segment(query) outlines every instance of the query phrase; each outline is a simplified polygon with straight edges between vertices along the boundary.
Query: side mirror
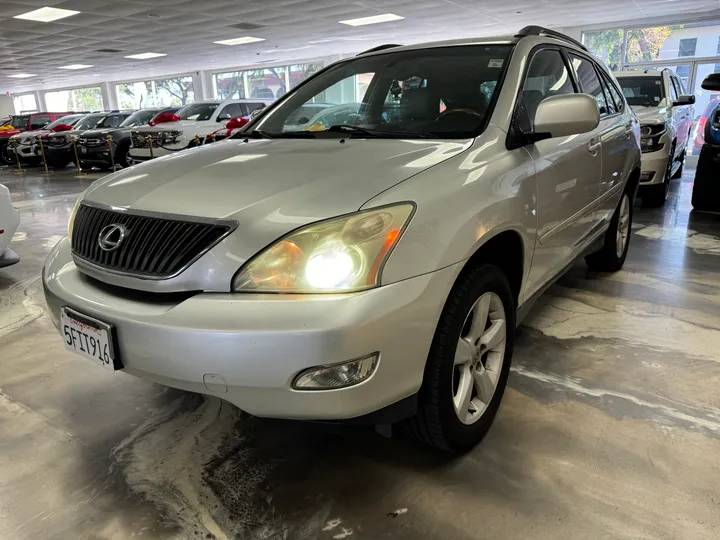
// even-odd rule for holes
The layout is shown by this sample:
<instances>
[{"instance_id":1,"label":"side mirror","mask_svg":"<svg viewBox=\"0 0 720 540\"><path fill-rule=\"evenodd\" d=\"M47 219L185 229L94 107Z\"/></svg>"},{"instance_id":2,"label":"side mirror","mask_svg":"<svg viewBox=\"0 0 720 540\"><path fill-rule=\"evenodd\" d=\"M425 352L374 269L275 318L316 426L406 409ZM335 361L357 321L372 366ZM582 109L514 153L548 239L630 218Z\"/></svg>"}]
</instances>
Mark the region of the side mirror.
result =
<instances>
[{"instance_id":1,"label":"side mirror","mask_svg":"<svg viewBox=\"0 0 720 540\"><path fill-rule=\"evenodd\" d=\"M696 101L695 95L680 95L677 100L673 102L673 106L677 106L694 105Z\"/></svg>"},{"instance_id":2,"label":"side mirror","mask_svg":"<svg viewBox=\"0 0 720 540\"><path fill-rule=\"evenodd\" d=\"M232 119L231 115L227 113L225 113L218 116L217 121L219 122Z\"/></svg>"},{"instance_id":3,"label":"side mirror","mask_svg":"<svg viewBox=\"0 0 720 540\"><path fill-rule=\"evenodd\" d=\"M720 73L711 74L702 82L701 87L706 90L720 92Z\"/></svg>"},{"instance_id":4,"label":"side mirror","mask_svg":"<svg viewBox=\"0 0 720 540\"><path fill-rule=\"evenodd\" d=\"M539 104L536 112L534 121L535 131L531 138L535 140L540 140L544 138L550 138L563 137L585 133L597 128L600 121L600 115L597 101L590 94L565 94L548 97Z\"/></svg>"}]
</instances>

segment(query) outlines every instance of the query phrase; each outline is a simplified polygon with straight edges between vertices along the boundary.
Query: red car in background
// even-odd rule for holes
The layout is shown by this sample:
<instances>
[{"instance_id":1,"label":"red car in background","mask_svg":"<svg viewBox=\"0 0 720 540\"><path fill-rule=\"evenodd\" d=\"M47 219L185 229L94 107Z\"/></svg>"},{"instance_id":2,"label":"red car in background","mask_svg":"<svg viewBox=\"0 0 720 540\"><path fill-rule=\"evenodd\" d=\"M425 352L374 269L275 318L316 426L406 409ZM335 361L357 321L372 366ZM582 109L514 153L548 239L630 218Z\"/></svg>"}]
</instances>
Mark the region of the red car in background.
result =
<instances>
[{"instance_id":1,"label":"red car in background","mask_svg":"<svg viewBox=\"0 0 720 540\"><path fill-rule=\"evenodd\" d=\"M12 157L7 154L6 150L10 137L26 131L43 129L47 125L56 120L65 116L72 114L71 112L53 113L45 112L38 112L27 114L10 116L10 125L13 129L0 129L0 164L11 165L15 164Z\"/></svg>"},{"instance_id":2,"label":"red car in background","mask_svg":"<svg viewBox=\"0 0 720 540\"><path fill-rule=\"evenodd\" d=\"M710 101L697 121L694 133L694 147L691 155L699 155L703 146L705 129L707 122L713 112L720 104L720 94L712 94Z\"/></svg>"}]
</instances>

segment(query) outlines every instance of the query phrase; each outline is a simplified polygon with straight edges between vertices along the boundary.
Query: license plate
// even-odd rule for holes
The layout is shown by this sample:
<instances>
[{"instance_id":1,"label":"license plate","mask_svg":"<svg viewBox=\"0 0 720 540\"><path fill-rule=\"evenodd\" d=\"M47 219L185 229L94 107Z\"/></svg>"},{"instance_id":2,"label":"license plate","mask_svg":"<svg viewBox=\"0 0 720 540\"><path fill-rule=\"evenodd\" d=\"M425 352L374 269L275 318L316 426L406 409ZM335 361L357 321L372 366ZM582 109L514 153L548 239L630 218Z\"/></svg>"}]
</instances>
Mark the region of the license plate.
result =
<instances>
[{"instance_id":1,"label":"license plate","mask_svg":"<svg viewBox=\"0 0 720 540\"><path fill-rule=\"evenodd\" d=\"M122 367L119 360L116 356L114 348L114 328L110 325L76 312L69 308L63 307L60 314L60 326L65 342L66 349L92 361L110 371L115 371Z\"/></svg>"}]
</instances>

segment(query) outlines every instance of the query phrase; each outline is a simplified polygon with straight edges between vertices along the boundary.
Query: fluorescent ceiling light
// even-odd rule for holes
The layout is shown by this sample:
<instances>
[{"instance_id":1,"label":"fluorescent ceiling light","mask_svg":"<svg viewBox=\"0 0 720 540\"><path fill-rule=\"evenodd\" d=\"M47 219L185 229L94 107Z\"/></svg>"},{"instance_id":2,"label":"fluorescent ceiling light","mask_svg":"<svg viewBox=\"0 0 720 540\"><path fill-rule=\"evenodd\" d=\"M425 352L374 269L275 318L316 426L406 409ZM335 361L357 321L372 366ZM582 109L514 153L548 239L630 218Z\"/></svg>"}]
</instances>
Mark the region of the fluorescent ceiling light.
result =
<instances>
[{"instance_id":1,"label":"fluorescent ceiling light","mask_svg":"<svg viewBox=\"0 0 720 540\"><path fill-rule=\"evenodd\" d=\"M38 76L36 75L38 74L21 73L18 74L8 75L8 77L13 78L26 78Z\"/></svg>"},{"instance_id":2,"label":"fluorescent ceiling light","mask_svg":"<svg viewBox=\"0 0 720 540\"><path fill-rule=\"evenodd\" d=\"M77 64L73 64L65 66L60 66L59 69L72 70L76 70L89 68L94 67L93 65Z\"/></svg>"},{"instance_id":3,"label":"fluorescent ceiling light","mask_svg":"<svg viewBox=\"0 0 720 540\"><path fill-rule=\"evenodd\" d=\"M81 13L78 11L54 8L50 7L45 7L16 16L12 18L44 22L49 22L75 15Z\"/></svg>"},{"instance_id":4,"label":"fluorescent ceiling light","mask_svg":"<svg viewBox=\"0 0 720 540\"><path fill-rule=\"evenodd\" d=\"M259 38L255 37L245 36L246 37L235 38L226 40L216 41L213 43L224 45L236 45L247 44L257 42L265 41L265 38Z\"/></svg>"},{"instance_id":5,"label":"fluorescent ceiling light","mask_svg":"<svg viewBox=\"0 0 720 540\"><path fill-rule=\"evenodd\" d=\"M146 52L148 53L143 53L125 56L125 58L134 59L149 59L166 56L168 55L164 53L158 53Z\"/></svg>"},{"instance_id":6,"label":"fluorescent ceiling light","mask_svg":"<svg viewBox=\"0 0 720 540\"><path fill-rule=\"evenodd\" d=\"M341 24L345 24L351 26L359 26L395 21L404 19L404 17L389 13L379 15L347 20L339 21Z\"/></svg>"}]
</instances>

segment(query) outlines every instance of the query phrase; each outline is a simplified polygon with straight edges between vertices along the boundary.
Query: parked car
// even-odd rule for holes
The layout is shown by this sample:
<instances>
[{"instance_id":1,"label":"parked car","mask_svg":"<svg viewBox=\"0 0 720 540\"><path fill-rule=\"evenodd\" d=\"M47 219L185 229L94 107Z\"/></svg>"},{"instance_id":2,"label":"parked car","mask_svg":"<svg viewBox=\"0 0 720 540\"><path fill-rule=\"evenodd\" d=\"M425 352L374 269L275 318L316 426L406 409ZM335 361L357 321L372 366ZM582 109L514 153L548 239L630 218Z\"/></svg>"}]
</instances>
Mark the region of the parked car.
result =
<instances>
[{"instance_id":1,"label":"parked car","mask_svg":"<svg viewBox=\"0 0 720 540\"><path fill-rule=\"evenodd\" d=\"M20 215L18 210L13 206L8 188L0 183L0 269L19 262L19 257L8 247L11 240L16 231L20 221Z\"/></svg>"},{"instance_id":2,"label":"parked car","mask_svg":"<svg viewBox=\"0 0 720 540\"><path fill-rule=\"evenodd\" d=\"M73 130L69 131L48 134L43 136L43 140L46 145L46 156L49 165L55 168L63 168L75 160L75 150L73 146L73 138L81 136L85 132L90 130L116 128L127 118L134 112L132 111L113 111L88 114L73 127Z\"/></svg>"},{"instance_id":3,"label":"parked car","mask_svg":"<svg viewBox=\"0 0 720 540\"><path fill-rule=\"evenodd\" d=\"M360 112L361 103L352 103L337 105L322 110L312 117L304 124L302 129L309 130L326 129L332 125L341 124L353 125L363 118Z\"/></svg>"},{"instance_id":4,"label":"parked car","mask_svg":"<svg viewBox=\"0 0 720 540\"><path fill-rule=\"evenodd\" d=\"M10 137L6 150L8 158L12 163L16 163L16 152L21 162L28 165L39 165L42 161L41 152L37 140L38 137L49 134L68 130L67 127L71 127L87 115L82 113L62 117L49 124L44 128L17 134Z\"/></svg>"},{"instance_id":5,"label":"parked car","mask_svg":"<svg viewBox=\"0 0 720 540\"><path fill-rule=\"evenodd\" d=\"M665 69L661 71L636 71L620 72L615 74L627 100L641 121L642 160L643 166L639 194L645 206L652 207L662 206L667 198L671 178L680 178L683 172L685 157L689 147L693 127L695 95L687 95L682 82L672 70Z\"/></svg>"},{"instance_id":6,"label":"parked car","mask_svg":"<svg viewBox=\"0 0 720 540\"><path fill-rule=\"evenodd\" d=\"M186 106L179 110L174 121L165 122L155 126L144 127L131 131L132 143L129 153L129 160L134 163L141 162L166 155L198 145L197 140L202 144L207 136L222 127L218 124L235 118L249 115L253 111L269 105L269 101L246 99L233 99L222 101L208 101L196 102Z\"/></svg>"},{"instance_id":7,"label":"parked car","mask_svg":"<svg viewBox=\"0 0 720 540\"><path fill-rule=\"evenodd\" d=\"M710 111L705 111L707 118L704 124L703 145L699 154L695 177L693 183L692 204L695 211L716 213L720 212L720 167L720 104L716 103L715 107ZM720 92L720 73L714 73L707 76L701 83L702 88L711 92Z\"/></svg>"},{"instance_id":8,"label":"parked car","mask_svg":"<svg viewBox=\"0 0 720 540\"><path fill-rule=\"evenodd\" d=\"M80 162L87 168L97 167L103 170L108 170L113 166L107 137L112 136L114 162L122 168L129 167L128 154L131 143L131 129L146 125L159 115L165 113L176 113L180 107L168 107L166 108L150 108L137 111L129 116L115 128L103 128L86 131L77 140Z\"/></svg>"},{"instance_id":9,"label":"parked car","mask_svg":"<svg viewBox=\"0 0 720 540\"><path fill-rule=\"evenodd\" d=\"M581 256L595 270L614 271L622 268L629 246L634 199L641 172L640 126L607 68L578 42L548 29L528 27L513 38L489 38L389 47L339 61L292 90L249 125L246 139L208 145L115 173L95 182L78 201L70 220L68 235L50 253L43 270L45 295L52 319L70 350L111 371L120 370L169 386L216 395L260 417L364 421L379 424L404 423L408 432L427 443L451 451L465 451L483 438L496 414L508 376L516 327L540 293ZM284 130L300 107L365 74L373 74L358 123L331 125L325 131ZM399 112L387 122L383 115L394 82L412 77L424 82L416 87L401 89Z\"/></svg>"},{"instance_id":10,"label":"parked car","mask_svg":"<svg viewBox=\"0 0 720 540\"><path fill-rule=\"evenodd\" d=\"M705 142L705 131L708 120L713 114L720 104L720 95L716 94L713 94L710 99L708 104L698 119L695 127L693 139L694 145L692 154L699 155Z\"/></svg>"},{"instance_id":11,"label":"parked car","mask_svg":"<svg viewBox=\"0 0 720 540\"><path fill-rule=\"evenodd\" d=\"M73 114L70 112L59 113L41 112L28 114L14 115L10 116L10 124L13 130L0 130L0 163L7 165L15 165L14 155L8 155L7 148L10 137L27 131L43 129L48 125L58 119Z\"/></svg>"}]
</instances>

